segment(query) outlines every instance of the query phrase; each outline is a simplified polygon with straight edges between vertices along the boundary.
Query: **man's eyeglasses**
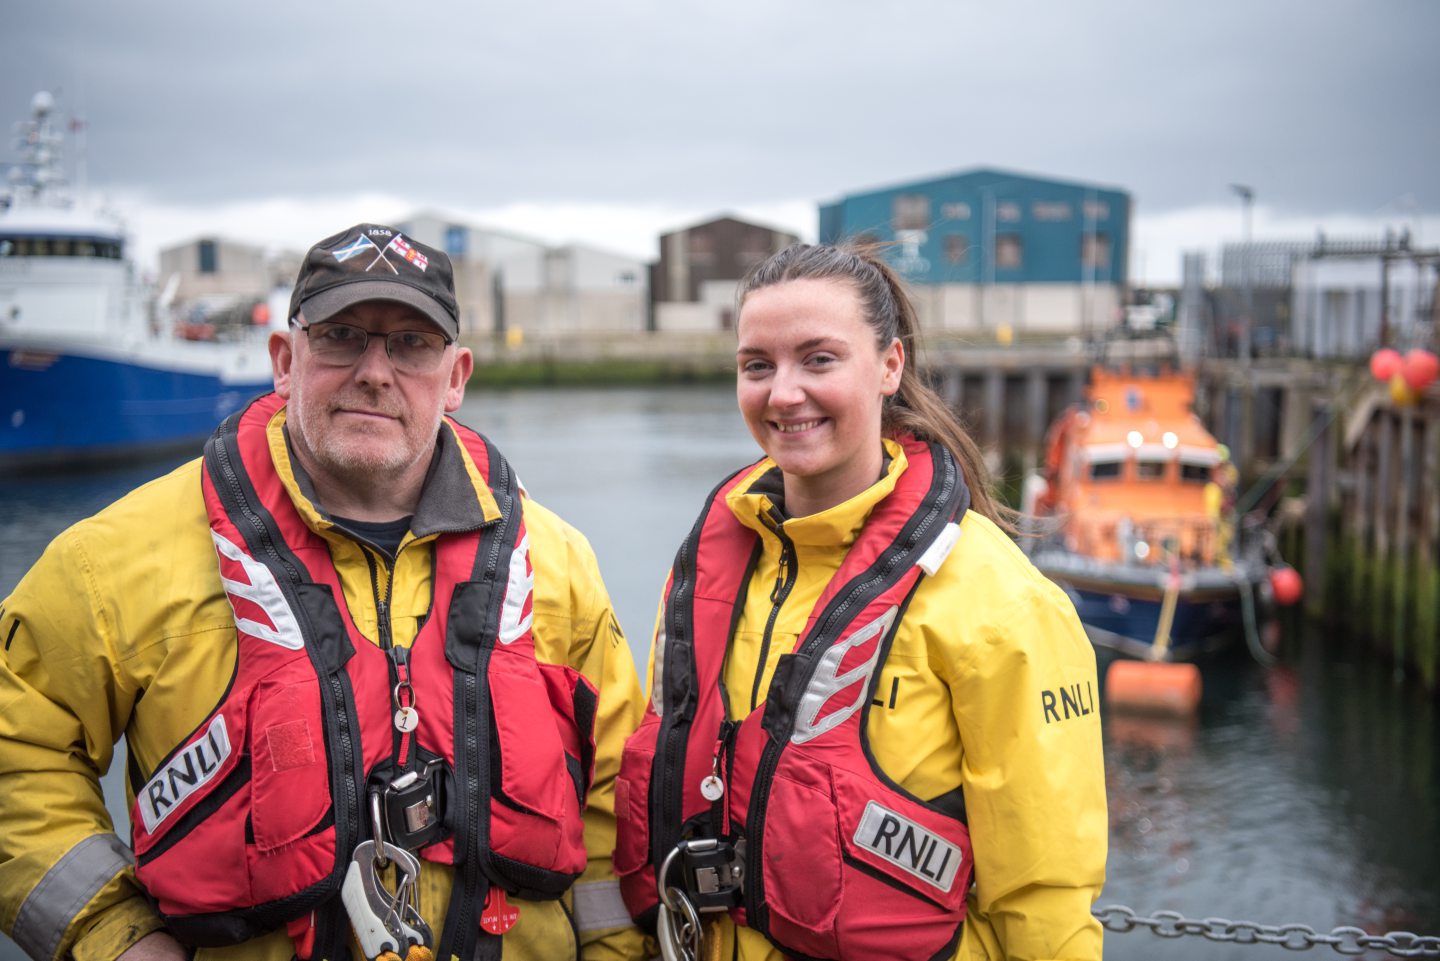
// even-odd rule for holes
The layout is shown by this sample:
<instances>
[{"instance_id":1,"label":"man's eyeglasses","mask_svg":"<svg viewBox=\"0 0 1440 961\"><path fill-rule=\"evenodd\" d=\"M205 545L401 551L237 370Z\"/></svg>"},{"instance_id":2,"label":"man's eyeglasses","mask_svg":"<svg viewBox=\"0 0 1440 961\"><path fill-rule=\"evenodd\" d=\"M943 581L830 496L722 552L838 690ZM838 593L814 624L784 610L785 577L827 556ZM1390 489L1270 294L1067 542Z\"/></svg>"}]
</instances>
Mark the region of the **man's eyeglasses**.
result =
<instances>
[{"instance_id":1,"label":"man's eyeglasses","mask_svg":"<svg viewBox=\"0 0 1440 961\"><path fill-rule=\"evenodd\" d=\"M328 321L302 325L292 317L290 324L304 333L308 339L311 353L320 364L336 367L350 367L364 355L370 338L383 336L387 354L397 371L412 374L430 373L437 368L447 347L455 341L436 331L396 330L383 335L368 331L361 327L340 322Z\"/></svg>"}]
</instances>

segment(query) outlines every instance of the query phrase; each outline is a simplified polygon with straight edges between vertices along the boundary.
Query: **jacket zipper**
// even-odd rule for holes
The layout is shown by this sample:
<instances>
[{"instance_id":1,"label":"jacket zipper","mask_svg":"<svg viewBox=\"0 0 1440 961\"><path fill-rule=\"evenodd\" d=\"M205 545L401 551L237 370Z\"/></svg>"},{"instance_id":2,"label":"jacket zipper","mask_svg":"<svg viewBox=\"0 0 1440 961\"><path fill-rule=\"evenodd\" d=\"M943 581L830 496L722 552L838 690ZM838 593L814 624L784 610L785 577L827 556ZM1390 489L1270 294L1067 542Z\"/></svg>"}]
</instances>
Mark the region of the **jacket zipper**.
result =
<instances>
[{"instance_id":1,"label":"jacket zipper","mask_svg":"<svg viewBox=\"0 0 1440 961\"><path fill-rule=\"evenodd\" d=\"M454 926L459 942L460 953L468 954L480 935L478 919L475 915L477 899L482 899L488 887L485 865L478 863L483 856L489 861L488 822L482 811L482 805L488 805L490 793L488 764L481 768L489 744L488 719L488 687L479 684L479 671L488 669L486 661L477 665L476 672L456 672L461 679L459 696L464 728L466 812L465 834L468 850L454 852L467 865L458 872L457 885L464 886L467 896L462 903L462 915ZM493 583L504 539L514 534L511 525L493 521L492 541L482 576L484 581ZM491 488L504 491L509 487L508 463L501 459L499 483ZM518 491L513 498L512 511L522 511ZM442 935L441 947L456 953Z\"/></svg>"},{"instance_id":2,"label":"jacket zipper","mask_svg":"<svg viewBox=\"0 0 1440 961\"><path fill-rule=\"evenodd\" d=\"M752 684L750 712L757 708L761 683L769 657L774 628L778 620L778 616L798 577L798 561L793 543L783 530L783 526L773 518L765 518L761 518L770 521L766 526L776 535L781 547L776 582L770 594L771 608L763 635L758 661Z\"/></svg>"},{"instance_id":3,"label":"jacket zipper","mask_svg":"<svg viewBox=\"0 0 1440 961\"><path fill-rule=\"evenodd\" d=\"M388 564L385 588L383 595L380 586L380 565L371 551L362 546L370 572L372 585L372 596L375 602L377 614L377 644L383 650L389 651L393 647L392 633L389 615L389 604L393 593L394 571Z\"/></svg>"},{"instance_id":4,"label":"jacket zipper","mask_svg":"<svg viewBox=\"0 0 1440 961\"><path fill-rule=\"evenodd\" d=\"M667 645L681 643L684 634L678 612L685 601L697 538L694 534L687 536L676 558L672 599L665 610ZM652 811L652 823L659 827L673 823L678 836L683 818L683 770L675 777L652 778L652 784L658 780L661 790L661 804L658 819ZM657 753L663 752L663 766L655 767L652 760L652 770L675 771L680 763L681 754L685 747L689 725L682 726L680 718L671 718L668 711L657 736L664 739L663 746L657 747ZM652 830L652 862L658 871L674 842L679 840L661 836L663 830Z\"/></svg>"},{"instance_id":5,"label":"jacket zipper","mask_svg":"<svg viewBox=\"0 0 1440 961\"><path fill-rule=\"evenodd\" d=\"M474 754L477 761L485 749L479 745L490 743L488 729L482 732L479 728L488 723L488 686L479 687L479 670L473 674L466 674L466 693L467 746L480 749ZM499 556L503 548L503 541L512 534L511 525L497 524L483 574L484 580L493 583L497 573ZM470 765L469 778L473 791L471 799L489 799L488 764L482 774L479 764ZM471 837L477 837L485 820L480 813L480 803L475 803L472 809ZM502 460L500 464L500 489L504 490L508 485L508 463ZM488 849L488 833L476 846L476 853ZM517 495L512 506L514 512L522 509ZM485 741L480 740L483 732Z\"/></svg>"}]
</instances>

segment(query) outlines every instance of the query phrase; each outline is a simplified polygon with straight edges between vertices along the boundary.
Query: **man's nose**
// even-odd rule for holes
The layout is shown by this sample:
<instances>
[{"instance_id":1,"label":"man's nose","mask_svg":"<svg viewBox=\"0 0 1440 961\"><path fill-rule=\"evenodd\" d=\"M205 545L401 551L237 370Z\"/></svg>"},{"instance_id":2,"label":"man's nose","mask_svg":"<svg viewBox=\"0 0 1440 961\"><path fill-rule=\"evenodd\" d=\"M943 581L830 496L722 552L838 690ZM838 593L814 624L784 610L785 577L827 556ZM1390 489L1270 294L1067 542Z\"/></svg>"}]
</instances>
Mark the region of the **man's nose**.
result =
<instances>
[{"instance_id":1,"label":"man's nose","mask_svg":"<svg viewBox=\"0 0 1440 961\"><path fill-rule=\"evenodd\" d=\"M394 378L393 364L388 354L386 334L370 333L365 348L355 363L355 375L357 379L369 382L388 382Z\"/></svg>"}]
</instances>

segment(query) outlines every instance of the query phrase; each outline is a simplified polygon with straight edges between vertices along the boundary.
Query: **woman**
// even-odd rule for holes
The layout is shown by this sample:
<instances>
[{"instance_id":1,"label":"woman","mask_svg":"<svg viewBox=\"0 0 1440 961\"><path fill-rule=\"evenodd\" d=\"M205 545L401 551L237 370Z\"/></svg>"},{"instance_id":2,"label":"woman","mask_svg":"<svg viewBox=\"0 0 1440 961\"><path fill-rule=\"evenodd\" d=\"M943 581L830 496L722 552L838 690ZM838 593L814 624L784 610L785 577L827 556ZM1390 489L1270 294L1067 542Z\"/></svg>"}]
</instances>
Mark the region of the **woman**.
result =
<instances>
[{"instance_id":1,"label":"woman","mask_svg":"<svg viewBox=\"0 0 1440 961\"><path fill-rule=\"evenodd\" d=\"M867 252L797 244L761 263L743 284L738 325L737 399L748 426L767 457L717 486L672 567L652 655L651 703L642 726L627 744L617 791L618 840L615 861L629 909L644 924L659 914L661 941L681 946L703 917L708 956L756 961L790 955L827 959L1098 958L1102 932L1089 913L1103 883L1107 828L1094 656L1067 598L1032 567L1011 541L975 444L908 362L917 331L914 309L889 266Z\"/></svg>"}]
</instances>

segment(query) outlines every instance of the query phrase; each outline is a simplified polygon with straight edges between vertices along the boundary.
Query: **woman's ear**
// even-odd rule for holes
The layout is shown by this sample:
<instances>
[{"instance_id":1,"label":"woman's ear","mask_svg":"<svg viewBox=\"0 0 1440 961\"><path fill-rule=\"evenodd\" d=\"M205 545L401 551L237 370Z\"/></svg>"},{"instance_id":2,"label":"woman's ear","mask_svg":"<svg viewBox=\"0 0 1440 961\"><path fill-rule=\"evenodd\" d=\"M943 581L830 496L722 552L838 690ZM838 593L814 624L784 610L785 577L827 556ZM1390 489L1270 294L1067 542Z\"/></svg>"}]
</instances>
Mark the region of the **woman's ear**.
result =
<instances>
[{"instance_id":1,"label":"woman's ear","mask_svg":"<svg viewBox=\"0 0 1440 961\"><path fill-rule=\"evenodd\" d=\"M886 396L892 396L899 390L905 364L904 346L898 337L893 339L889 346L883 351L881 359L884 372L882 379L881 393Z\"/></svg>"}]
</instances>

